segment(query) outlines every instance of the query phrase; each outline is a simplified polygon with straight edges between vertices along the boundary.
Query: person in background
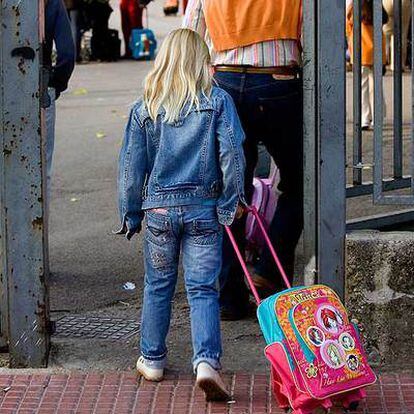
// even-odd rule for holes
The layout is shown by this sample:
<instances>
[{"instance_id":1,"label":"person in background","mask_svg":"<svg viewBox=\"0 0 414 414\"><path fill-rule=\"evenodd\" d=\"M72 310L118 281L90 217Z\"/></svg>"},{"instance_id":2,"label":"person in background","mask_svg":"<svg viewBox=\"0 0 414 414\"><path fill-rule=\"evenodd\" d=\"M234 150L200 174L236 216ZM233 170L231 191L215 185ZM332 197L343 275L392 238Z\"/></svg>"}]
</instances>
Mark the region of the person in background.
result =
<instances>
[{"instance_id":1,"label":"person in background","mask_svg":"<svg viewBox=\"0 0 414 414\"><path fill-rule=\"evenodd\" d=\"M131 33L133 29L143 29L143 9L140 5L140 0L121 0L120 3L121 21L122 29L125 45L125 58L131 58L132 54L129 44Z\"/></svg>"},{"instance_id":2,"label":"person in background","mask_svg":"<svg viewBox=\"0 0 414 414\"><path fill-rule=\"evenodd\" d=\"M46 141L45 145L46 155L47 180L48 196L50 193L52 164L55 136L55 119L56 115L55 102L67 87L75 65L75 47L70 24L63 0L47 0L45 11L45 37L42 56L43 78L42 106L46 112ZM55 44L56 52L56 59L54 64L52 60L53 44Z\"/></svg>"},{"instance_id":3,"label":"person in background","mask_svg":"<svg viewBox=\"0 0 414 414\"><path fill-rule=\"evenodd\" d=\"M247 201L251 202L253 177L258 157L258 144L262 142L280 170L281 180L278 188L281 193L274 218L270 226L270 237L289 277L293 279L295 251L303 226L303 99L301 69L301 0L189 0L183 25L196 31L204 37L212 54L216 83L233 97L246 135L244 150L247 164L245 177ZM222 319L234 320L246 317L249 311L249 292L244 282L244 274L229 242L225 237L220 299ZM283 289L282 280L267 249L256 266L253 278L256 286L263 296ZM245 246L245 220L239 220L233 227L239 245L243 250Z\"/></svg>"},{"instance_id":4,"label":"person in background","mask_svg":"<svg viewBox=\"0 0 414 414\"><path fill-rule=\"evenodd\" d=\"M76 61L78 62L82 59L80 58L81 46L81 10L80 8L81 4L81 0L64 0L65 5L67 10L70 21L72 36L75 42L76 54Z\"/></svg>"},{"instance_id":5,"label":"person in background","mask_svg":"<svg viewBox=\"0 0 414 414\"><path fill-rule=\"evenodd\" d=\"M374 105L374 78L373 74L374 56L374 38L373 15L373 0L363 0L361 8L361 89L362 87L361 108L362 112L361 117L361 126L362 130L368 130L373 128L374 124L374 115L373 111ZM346 20L346 30L351 58L351 65L354 60L353 51L353 4L348 5ZM383 33L383 62L384 68L386 63L385 42L385 37ZM383 7L383 24L387 24L388 15ZM385 118L386 112L385 99L383 99L383 113Z\"/></svg>"},{"instance_id":6,"label":"person in background","mask_svg":"<svg viewBox=\"0 0 414 414\"><path fill-rule=\"evenodd\" d=\"M383 0L383 5L388 17L388 21L384 25L384 33L386 38L387 62L390 66L390 70L394 70L394 4L394 0ZM402 42L402 52L401 56L402 60L402 69L406 70L410 68L407 66L408 44L408 40L411 17L412 17L411 0L402 0L401 5L401 10L402 24L401 28Z\"/></svg>"},{"instance_id":7,"label":"person in background","mask_svg":"<svg viewBox=\"0 0 414 414\"><path fill-rule=\"evenodd\" d=\"M244 135L232 98L220 88L213 86L208 49L201 37L192 30L178 29L168 35L156 58L154 68L146 78L143 98L133 105L120 154L118 187L121 228L117 234L125 234L128 239L141 230L145 216L144 248L145 281L141 329L141 356L137 362L137 372L149 381L159 381L163 379L167 356L166 339L170 323L173 297L177 281L180 255L182 255L185 283L190 310L193 352L193 369L197 376L196 384L205 392L207 400L228 400L229 393L219 374L222 351L218 295L218 277L221 270L223 225L230 225L240 214L244 200L244 166L243 145Z\"/></svg>"},{"instance_id":8,"label":"person in background","mask_svg":"<svg viewBox=\"0 0 414 414\"><path fill-rule=\"evenodd\" d=\"M92 60L109 61L118 59L120 51L119 42L115 50L111 41L109 25L110 16L113 10L110 4L110 0L83 0L83 9L87 17L88 25L92 30L91 47L91 54L90 59Z\"/></svg>"}]
</instances>

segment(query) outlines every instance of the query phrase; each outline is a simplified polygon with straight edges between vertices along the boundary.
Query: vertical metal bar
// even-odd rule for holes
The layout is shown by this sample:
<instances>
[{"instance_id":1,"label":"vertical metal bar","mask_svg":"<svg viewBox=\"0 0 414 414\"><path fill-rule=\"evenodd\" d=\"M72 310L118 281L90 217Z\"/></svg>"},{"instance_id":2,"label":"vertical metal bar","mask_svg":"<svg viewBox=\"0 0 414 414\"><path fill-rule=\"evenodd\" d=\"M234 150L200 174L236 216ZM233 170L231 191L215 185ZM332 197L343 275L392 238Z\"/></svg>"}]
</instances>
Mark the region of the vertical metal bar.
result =
<instances>
[{"instance_id":1,"label":"vertical metal bar","mask_svg":"<svg viewBox=\"0 0 414 414\"><path fill-rule=\"evenodd\" d=\"M47 363L49 348L48 321L48 305L46 284L47 272L43 201L41 125L39 93L40 75L40 49L39 22L43 24L42 9L39 13L39 1L2 0L2 108L3 116L2 133L3 137L2 190L3 195L1 216L2 222L5 227L3 247L3 254L7 261L5 276L9 293L8 308L10 367L44 367Z\"/></svg>"},{"instance_id":2,"label":"vertical metal bar","mask_svg":"<svg viewBox=\"0 0 414 414\"><path fill-rule=\"evenodd\" d=\"M345 189L346 185L345 168L345 63L345 1L318 0L317 7L318 18L317 37L317 100L318 122L319 156L317 165L319 170L318 191L318 263L319 281L333 287L342 297L344 294L344 277L346 214L346 206Z\"/></svg>"},{"instance_id":3,"label":"vertical metal bar","mask_svg":"<svg viewBox=\"0 0 414 414\"><path fill-rule=\"evenodd\" d=\"M0 185L0 348L6 348L8 343L8 292L6 276L7 262L5 252L5 233L6 229L5 224L5 217L3 213L5 211L3 187L2 183L4 182L4 154L3 150L0 154L0 172L1 176ZM3 59L4 41L3 30L0 30L0 104L0 117L1 125L4 125L4 116L3 82ZM0 9L0 25L3 21L3 11L1 6ZM0 138L2 146L3 148L3 133L1 133Z\"/></svg>"},{"instance_id":4,"label":"vertical metal bar","mask_svg":"<svg viewBox=\"0 0 414 414\"><path fill-rule=\"evenodd\" d=\"M383 50L382 46L383 38L383 30L382 1L373 1L374 27L374 111L374 190L373 192L374 202L380 202L382 197L383 156L383 76L382 72L383 68Z\"/></svg>"},{"instance_id":5,"label":"vertical metal bar","mask_svg":"<svg viewBox=\"0 0 414 414\"><path fill-rule=\"evenodd\" d=\"M393 95L394 105L394 123L393 162L394 178L401 178L403 174L403 158L402 115L402 13L401 0L394 0L394 54L393 58L394 62L394 91Z\"/></svg>"},{"instance_id":6,"label":"vertical metal bar","mask_svg":"<svg viewBox=\"0 0 414 414\"><path fill-rule=\"evenodd\" d=\"M315 100L316 86L316 38L315 29L317 26L315 8L315 0L308 0L303 2L303 39L304 43L303 68L304 108L304 253L306 265L304 275L307 282L314 283L315 275L315 261L317 245L316 220L317 177L316 172L316 156L317 152Z\"/></svg>"},{"instance_id":7,"label":"vertical metal bar","mask_svg":"<svg viewBox=\"0 0 414 414\"><path fill-rule=\"evenodd\" d=\"M361 108L361 30L361 0L354 0L353 5L353 87L353 163L354 167L353 172L353 185L360 185L362 182L362 171L361 167L362 161L362 138L361 121L362 117Z\"/></svg>"},{"instance_id":8,"label":"vertical metal bar","mask_svg":"<svg viewBox=\"0 0 414 414\"><path fill-rule=\"evenodd\" d=\"M414 64L413 66L414 58L414 22L412 18L411 23L411 82L411 140L410 151L411 149L410 158L410 164L411 186L411 193L414 197ZM411 3L411 16L414 16L414 0Z\"/></svg>"}]
</instances>

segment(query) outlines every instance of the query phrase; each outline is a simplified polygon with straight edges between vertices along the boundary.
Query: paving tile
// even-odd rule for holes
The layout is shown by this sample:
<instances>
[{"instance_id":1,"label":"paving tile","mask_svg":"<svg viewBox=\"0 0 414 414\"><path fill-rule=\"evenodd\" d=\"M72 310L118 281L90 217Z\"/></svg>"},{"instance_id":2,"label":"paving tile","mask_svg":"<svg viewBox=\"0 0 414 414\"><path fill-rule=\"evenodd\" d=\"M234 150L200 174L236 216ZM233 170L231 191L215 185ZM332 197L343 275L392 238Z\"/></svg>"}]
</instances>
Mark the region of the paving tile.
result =
<instances>
[{"instance_id":1,"label":"paving tile","mask_svg":"<svg viewBox=\"0 0 414 414\"><path fill-rule=\"evenodd\" d=\"M75 373L54 375L8 375L0 375L0 413L35 414L46 414L50 413L101 414L110 413L125 414L279 414L283 412L271 396L269 378L266 373L253 374L242 372L226 375L224 379L231 387L234 397L234 402L230 404L222 403L206 403L202 391L195 389L193 376L176 374L167 376L166 381L156 384L140 380L132 373L91 373L86 374ZM361 404L356 414L414 414L414 375L390 373L380 376L378 383L367 389L367 401Z\"/></svg>"}]
</instances>

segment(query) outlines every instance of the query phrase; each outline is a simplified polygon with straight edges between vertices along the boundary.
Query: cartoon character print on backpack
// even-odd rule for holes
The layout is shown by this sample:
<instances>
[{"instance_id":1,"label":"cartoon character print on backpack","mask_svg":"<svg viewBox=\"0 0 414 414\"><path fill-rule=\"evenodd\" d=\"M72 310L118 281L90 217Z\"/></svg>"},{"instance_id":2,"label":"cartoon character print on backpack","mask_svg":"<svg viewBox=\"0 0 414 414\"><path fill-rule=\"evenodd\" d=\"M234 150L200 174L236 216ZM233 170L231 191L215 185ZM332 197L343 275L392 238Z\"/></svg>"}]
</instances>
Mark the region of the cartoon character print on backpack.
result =
<instances>
[{"instance_id":1,"label":"cartoon character print on backpack","mask_svg":"<svg viewBox=\"0 0 414 414\"><path fill-rule=\"evenodd\" d=\"M357 371L359 367L359 359L356 355L352 354L351 354L347 356L347 360L346 361L348 369L352 371Z\"/></svg>"},{"instance_id":2,"label":"cartoon character print on backpack","mask_svg":"<svg viewBox=\"0 0 414 414\"><path fill-rule=\"evenodd\" d=\"M335 341L331 340L325 341L320 350L321 356L324 362L330 367L334 369L339 369L345 365L345 353L339 343Z\"/></svg>"},{"instance_id":3,"label":"cartoon character print on backpack","mask_svg":"<svg viewBox=\"0 0 414 414\"><path fill-rule=\"evenodd\" d=\"M306 336L311 343L317 347L320 347L325 341L325 335L321 329L319 327L315 326L310 326L307 330Z\"/></svg>"},{"instance_id":4,"label":"cartoon character print on backpack","mask_svg":"<svg viewBox=\"0 0 414 414\"><path fill-rule=\"evenodd\" d=\"M292 356L305 382L309 393L316 398L322 398L338 392L349 387L355 388L375 381L375 376L368 365L355 328L350 322L345 309L337 295L328 287L321 285L316 285L280 295L275 303L275 311L279 325L285 337L283 342Z\"/></svg>"},{"instance_id":5,"label":"cartoon character print on backpack","mask_svg":"<svg viewBox=\"0 0 414 414\"><path fill-rule=\"evenodd\" d=\"M327 332L332 334L336 334L342 330L344 323L344 321L339 311L332 306L326 305L327 306L322 306L318 309L317 314L317 320L319 325Z\"/></svg>"},{"instance_id":6,"label":"cartoon character print on backpack","mask_svg":"<svg viewBox=\"0 0 414 414\"><path fill-rule=\"evenodd\" d=\"M339 340L340 344L341 344L345 351L352 351L355 347L355 341L351 335L349 333L345 332L340 335Z\"/></svg>"}]
</instances>

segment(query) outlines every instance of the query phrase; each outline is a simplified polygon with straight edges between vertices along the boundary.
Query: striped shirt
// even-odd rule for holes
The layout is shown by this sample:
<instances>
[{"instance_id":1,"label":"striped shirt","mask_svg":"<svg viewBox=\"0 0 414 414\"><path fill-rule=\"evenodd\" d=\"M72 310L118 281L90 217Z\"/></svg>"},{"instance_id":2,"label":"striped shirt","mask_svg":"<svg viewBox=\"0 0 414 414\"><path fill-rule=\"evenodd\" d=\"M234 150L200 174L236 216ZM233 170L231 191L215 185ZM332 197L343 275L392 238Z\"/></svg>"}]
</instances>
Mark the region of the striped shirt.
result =
<instances>
[{"instance_id":1,"label":"striped shirt","mask_svg":"<svg viewBox=\"0 0 414 414\"><path fill-rule=\"evenodd\" d=\"M192 29L197 32L203 37L209 48L212 58L213 65L247 65L259 67L269 67L299 65L301 64L301 53L297 40L276 40L266 41L238 48L220 52L215 52L208 31L204 15L202 0L190 0L187 7L183 23L183 27Z\"/></svg>"}]
</instances>

